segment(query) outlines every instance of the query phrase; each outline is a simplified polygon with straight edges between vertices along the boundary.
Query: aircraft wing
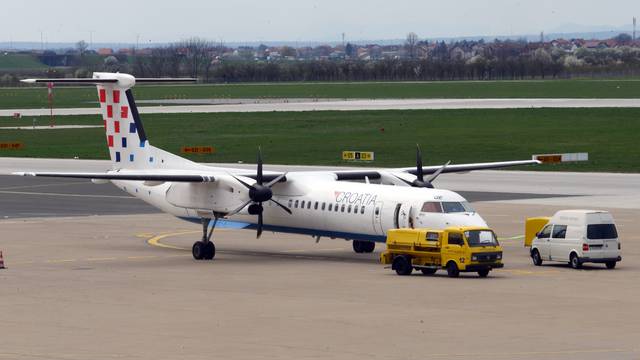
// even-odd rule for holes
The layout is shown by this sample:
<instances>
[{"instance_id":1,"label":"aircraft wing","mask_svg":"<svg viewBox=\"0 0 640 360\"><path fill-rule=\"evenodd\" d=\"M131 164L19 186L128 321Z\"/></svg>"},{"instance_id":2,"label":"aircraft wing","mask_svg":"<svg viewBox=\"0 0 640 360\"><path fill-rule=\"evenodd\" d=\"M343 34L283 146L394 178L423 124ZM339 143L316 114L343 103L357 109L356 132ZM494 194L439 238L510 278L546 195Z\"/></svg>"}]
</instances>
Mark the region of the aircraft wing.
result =
<instances>
[{"instance_id":1,"label":"aircraft wing","mask_svg":"<svg viewBox=\"0 0 640 360\"><path fill-rule=\"evenodd\" d=\"M444 173L467 172L477 170L484 170L526 165L535 165L541 162L537 160L520 160L516 161L491 162L479 163L455 164L446 166L441 172ZM335 171L337 180L364 180L365 178L372 179L381 179L383 173L408 173L416 176L417 171L416 167L406 168L372 169L354 170ZM433 174L444 166L438 165L436 166L422 166L423 174Z\"/></svg>"},{"instance_id":2,"label":"aircraft wing","mask_svg":"<svg viewBox=\"0 0 640 360\"><path fill-rule=\"evenodd\" d=\"M187 182L200 183L215 182L227 177L230 175L220 172L216 173L212 173L193 171L160 171L154 172L146 170L144 171L100 172L15 172L11 175L41 177L71 178L103 180L118 180L141 181L166 182ZM269 172L263 175L264 181L269 182L282 175L282 173ZM256 179L256 173L249 173L245 170L241 170L233 175ZM280 180L280 182L286 181L286 177Z\"/></svg>"}]
</instances>

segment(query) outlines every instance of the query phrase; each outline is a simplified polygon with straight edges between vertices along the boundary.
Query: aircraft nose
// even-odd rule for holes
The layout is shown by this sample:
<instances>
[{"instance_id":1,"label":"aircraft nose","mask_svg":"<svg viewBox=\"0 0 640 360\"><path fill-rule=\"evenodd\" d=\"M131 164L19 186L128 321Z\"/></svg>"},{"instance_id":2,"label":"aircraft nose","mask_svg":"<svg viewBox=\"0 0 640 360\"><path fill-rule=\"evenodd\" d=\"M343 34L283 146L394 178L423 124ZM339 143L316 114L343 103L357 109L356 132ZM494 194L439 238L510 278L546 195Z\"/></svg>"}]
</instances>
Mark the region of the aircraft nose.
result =
<instances>
[{"instance_id":1,"label":"aircraft nose","mask_svg":"<svg viewBox=\"0 0 640 360\"><path fill-rule=\"evenodd\" d=\"M488 225L483 218L477 213L466 213L464 214L448 214L446 221L448 226L472 226L485 227Z\"/></svg>"}]
</instances>

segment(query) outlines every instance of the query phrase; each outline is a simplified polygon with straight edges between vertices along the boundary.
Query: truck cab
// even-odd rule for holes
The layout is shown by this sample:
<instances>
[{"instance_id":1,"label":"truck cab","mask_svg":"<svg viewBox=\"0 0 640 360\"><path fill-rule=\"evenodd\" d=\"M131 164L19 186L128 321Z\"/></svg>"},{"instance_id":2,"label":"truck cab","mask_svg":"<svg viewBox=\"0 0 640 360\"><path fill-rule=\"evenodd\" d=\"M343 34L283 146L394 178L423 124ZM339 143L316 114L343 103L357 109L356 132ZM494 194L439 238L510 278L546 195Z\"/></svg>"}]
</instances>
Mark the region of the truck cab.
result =
<instances>
[{"instance_id":1,"label":"truck cab","mask_svg":"<svg viewBox=\"0 0 640 360\"><path fill-rule=\"evenodd\" d=\"M391 268L399 275L409 275L415 269L420 270L426 275L433 275L440 269L445 269L450 277L458 277L461 272L476 272L482 277L486 277L492 269L503 267L502 258L502 249L494 232L486 227L469 226L471 227L449 227L443 230L435 230L423 228L415 229L405 228L388 231L386 240L387 250L381 254L381 263L386 264L392 264Z\"/></svg>"}]
</instances>

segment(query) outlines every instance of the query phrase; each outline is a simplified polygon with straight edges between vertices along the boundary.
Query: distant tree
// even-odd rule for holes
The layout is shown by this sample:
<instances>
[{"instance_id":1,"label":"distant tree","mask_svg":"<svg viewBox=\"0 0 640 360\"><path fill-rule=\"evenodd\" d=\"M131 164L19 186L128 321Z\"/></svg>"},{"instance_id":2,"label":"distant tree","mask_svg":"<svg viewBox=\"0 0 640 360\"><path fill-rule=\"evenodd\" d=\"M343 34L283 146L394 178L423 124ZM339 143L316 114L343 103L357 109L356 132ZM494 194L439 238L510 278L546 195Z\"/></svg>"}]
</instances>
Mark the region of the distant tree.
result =
<instances>
[{"instance_id":1,"label":"distant tree","mask_svg":"<svg viewBox=\"0 0 640 360\"><path fill-rule=\"evenodd\" d=\"M196 78L202 73L203 67L207 62L211 62L212 58L210 50L212 47L211 43L203 39L197 37L193 37L179 44L186 50L186 56L190 70L190 76Z\"/></svg>"},{"instance_id":2,"label":"distant tree","mask_svg":"<svg viewBox=\"0 0 640 360\"><path fill-rule=\"evenodd\" d=\"M632 36L626 33L621 33L615 37L614 38L618 44L623 45L627 45L631 43L633 39L632 40Z\"/></svg>"},{"instance_id":3,"label":"distant tree","mask_svg":"<svg viewBox=\"0 0 640 360\"><path fill-rule=\"evenodd\" d=\"M407 36L405 42L405 48L407 52L409 58L414 59L416 56L417 50L416 52L418 41L418 37L416 33L412 32L410 32Z\"/></svg>"},{"instance_id":4,"label":"distant tree","mask_svg":"<svg viewBox=\"0 0 640 360\"><path fill-rule=\"evenodd\" d=\"M88 48L88 44L83 40L76 42L76 49L81 57L83 57L86 52Z\"/></svg>"},{"instance_id":5,"label":"distant tree","mask_svg":"<svg viewBox=\"0 0 640 360\"><path fill-rule=\"evenodd\" d=\"M295 48L288 46L283 46L280 51L281 55L284 57L295 57L297 54L297 52Z\"/></svg>"},{"instance_id":6,"label":"distant tree","mask_svg":"<svg viewBox=\"0 0 640 360\"><path fill-rule=\"evenodd\" d=\"M110 56L104 59L104 70L108 72L118 72L120 69L120 64L118 60L115 56Z\"/></svg>"},{"instance_id":7,"label":"distant tree","mask_svg":"<svg viewBox=\"0 0 640 360\"><path fill-rule=\"evenodd\" d=\"M345 48L345 55L349 58L353 58L357 57L357 47L354 45L348 42Z\"/></svg>"}]
</instances>

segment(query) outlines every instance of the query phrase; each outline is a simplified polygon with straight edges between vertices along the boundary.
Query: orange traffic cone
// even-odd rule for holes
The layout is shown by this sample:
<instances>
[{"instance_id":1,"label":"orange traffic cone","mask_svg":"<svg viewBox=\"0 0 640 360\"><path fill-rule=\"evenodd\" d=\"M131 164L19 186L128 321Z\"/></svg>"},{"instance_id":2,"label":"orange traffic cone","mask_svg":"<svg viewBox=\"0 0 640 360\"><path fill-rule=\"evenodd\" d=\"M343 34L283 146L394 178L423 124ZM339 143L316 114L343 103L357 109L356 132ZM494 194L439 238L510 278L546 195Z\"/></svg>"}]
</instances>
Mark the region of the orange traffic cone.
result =
<instances>
[{"instance_id":1,"label":"orange traffic cone","mask_svg":"<svg viewBox=\"0 0 640 360\"><path fill-rule=\"evenodd\" d=\"M0 269L6 269L5 264L4 266L4 261L2 251L0 251Z\"/></svg>"}]
</instances>

